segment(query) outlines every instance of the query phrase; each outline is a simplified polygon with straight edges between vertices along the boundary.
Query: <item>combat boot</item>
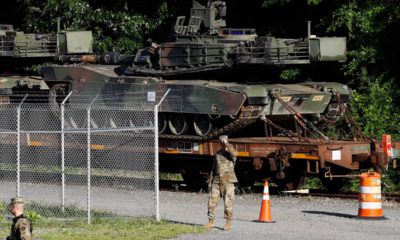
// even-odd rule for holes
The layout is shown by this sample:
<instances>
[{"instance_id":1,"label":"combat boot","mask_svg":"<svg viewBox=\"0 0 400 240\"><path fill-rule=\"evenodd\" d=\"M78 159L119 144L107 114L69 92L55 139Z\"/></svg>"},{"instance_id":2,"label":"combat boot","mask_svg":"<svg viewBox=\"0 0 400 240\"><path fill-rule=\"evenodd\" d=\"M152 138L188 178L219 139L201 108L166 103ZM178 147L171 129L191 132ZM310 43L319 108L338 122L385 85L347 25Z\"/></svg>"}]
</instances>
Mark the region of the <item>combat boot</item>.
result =
<instances>
[{"instance_id":1,"label":"combat boot","mask_svg":"<svg viewBox=\"0 0 400 240\"><path fill-rule=\"evenodd\" d=\"M212 220L210 219L208 223L205 225L204 224L205 228L207 228L209 230L213 229L214 227L214 220Z\"/></svg>"},{"instance_id":2,"label":"combat boot","mask_svg":"<svg viewBox=\"0 0 400 240\"><path fill-rule=\"evenodd\" d=\"M227 231L231 230L232 228L232 220L228 219L225 224L224 226L224 230Z\"/></svg>"}]
</instances>

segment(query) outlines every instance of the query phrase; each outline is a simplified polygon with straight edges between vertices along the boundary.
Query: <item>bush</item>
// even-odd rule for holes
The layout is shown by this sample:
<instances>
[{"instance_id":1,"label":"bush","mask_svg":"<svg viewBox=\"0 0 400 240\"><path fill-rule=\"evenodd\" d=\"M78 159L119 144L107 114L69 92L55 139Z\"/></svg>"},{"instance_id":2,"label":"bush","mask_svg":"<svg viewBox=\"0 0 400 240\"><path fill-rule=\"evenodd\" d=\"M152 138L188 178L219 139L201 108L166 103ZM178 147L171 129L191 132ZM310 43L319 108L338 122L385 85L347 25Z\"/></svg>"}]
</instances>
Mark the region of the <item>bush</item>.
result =
<instances>
[{"instance_id":1,"label":"bush","mask_svg":"<svg viewBox=\"0 0 400 240\"><path fill-rule=\"evenodd\" d=\"M389 82L383 83L377 80L370 83L369 89L364 92L353 91L353 100L351 104L353 115L362 126L363 132L370 137L378 138L385 133L391 133L393 139L397 139L400 132L400 126L398 123L398 119L400 118L400 114L397 106L394 104L393 97L398 94L398 90L393 88L394 84Z\"/></svg>"},{"instance_id":2,"label":"bush","mask_svg":"<svg viewBox=\"0 0 400 240\"><path fill-rule=\"evenodd\" d=\"M5 202L0 202L0 214L7 214L9 212L7 204L3 203Z\"/></svg>"},{"instance_id":3,"label":"bush","mask_svg":"<svg viewBox=\"0 0 400 240\"><path fill-rule=\"evenodd\" d=\"M26 211L25 215L32 223L36 223L37 221L41 219L41 215L38 213L34 211Z\"/></svg>"},{"instance_id":4,"label":"bush","mask_svg":"<svg viewBox=\"0 0 400 240\"><path fill-rule=\"evenodd\" d=\"M393 167L391 165L389 168L382 173L382 192L385 193L389 193L400 192L400 168L398 167L395 169L391 168Z\"/></svg>"}]
</instances>

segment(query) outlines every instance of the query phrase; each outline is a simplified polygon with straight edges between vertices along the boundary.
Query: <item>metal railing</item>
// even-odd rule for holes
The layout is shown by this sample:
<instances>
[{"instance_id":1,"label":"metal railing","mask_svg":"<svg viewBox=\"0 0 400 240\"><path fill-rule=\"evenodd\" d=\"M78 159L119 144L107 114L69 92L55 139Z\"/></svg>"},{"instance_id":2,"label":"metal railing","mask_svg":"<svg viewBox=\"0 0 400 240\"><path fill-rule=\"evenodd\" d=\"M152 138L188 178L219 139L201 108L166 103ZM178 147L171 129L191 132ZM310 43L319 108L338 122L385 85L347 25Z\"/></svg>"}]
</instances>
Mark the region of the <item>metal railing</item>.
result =
<instances>
[{"instance_id":1,"label":"metal railing","mask_svg":"<svg viewBox=\"0 0 400 240\"><path fill-rule=\"evenodd\" d=\"M24 57L48 57L55 56L57 52L57 41L54 39L50 39L46 40L24 41L0 41L0 56Z\"/></svg>"},{"instance_id":2,"label":"metal railing","mask_svg":"<svg viewBox=\"0 0 400 240\"><path fill-rule=\"evenodd\" d=\"M291 63L295 64L308 63L310 62L309 47L304 45L298 46L276 47L271 48L267 46L263 47L239 47L237 53L237 58L239 63L244 64L248 63L259 64L287 64Z\"/></svg>"}]
</instances>

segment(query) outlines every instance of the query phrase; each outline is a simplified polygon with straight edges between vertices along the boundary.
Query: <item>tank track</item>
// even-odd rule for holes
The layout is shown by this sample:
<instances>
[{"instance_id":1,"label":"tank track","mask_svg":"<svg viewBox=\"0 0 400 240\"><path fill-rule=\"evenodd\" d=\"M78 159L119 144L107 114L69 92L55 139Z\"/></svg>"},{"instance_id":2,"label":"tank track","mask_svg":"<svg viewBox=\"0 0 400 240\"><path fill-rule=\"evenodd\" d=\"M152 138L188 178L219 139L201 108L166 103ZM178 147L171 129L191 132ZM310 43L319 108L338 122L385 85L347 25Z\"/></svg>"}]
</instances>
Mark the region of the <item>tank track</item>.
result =
<instances>
[{"instance_id":1,"label":"tank track","mask_svg":"<svg viewBox=\"0 0 400 240\"><path fill-rule=\"evenodd\" d=\"M224 133L231 132L229 133L235 132L254 123L254 122L258 120L258 118L239 118L237 119L236 119L230 123L220 128L213 130L212 132L205 136L185 135L181 135L163 134L159 135L160 140L161 139L167 139L186 140L193 140L204 141L213 139Z\"/></svg>"}]
</instances>

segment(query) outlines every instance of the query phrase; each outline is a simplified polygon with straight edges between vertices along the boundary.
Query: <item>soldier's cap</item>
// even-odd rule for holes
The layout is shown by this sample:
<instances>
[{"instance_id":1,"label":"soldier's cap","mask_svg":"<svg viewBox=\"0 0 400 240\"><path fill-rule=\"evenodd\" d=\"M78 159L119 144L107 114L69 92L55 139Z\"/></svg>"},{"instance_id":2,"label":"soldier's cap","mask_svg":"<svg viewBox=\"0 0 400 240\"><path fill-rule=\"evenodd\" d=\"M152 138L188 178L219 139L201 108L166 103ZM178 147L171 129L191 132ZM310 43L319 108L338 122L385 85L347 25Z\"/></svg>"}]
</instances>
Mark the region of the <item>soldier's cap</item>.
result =
<instances>
[{"instance_id":1,"label":"soldier's cap","mask_svg":"<svg viewBox=\"0 0 400 240\"><path fill-rule=\"evenodd\" d=\"M24 203L23 197L14 197L16 198L11 198L11 204L12 204Z\"/></svg>"},{"instance_id":2,"label":"soldier's cap","mask_svg":"<svg viewBox=\"0 0 400 240\"><path fill-rule=\"evenodd\" d=\"M223 135L219 136L219 140L221 141L224 140L228 140L228 136L226 135Z\"/></svg>"}]
</instances>

